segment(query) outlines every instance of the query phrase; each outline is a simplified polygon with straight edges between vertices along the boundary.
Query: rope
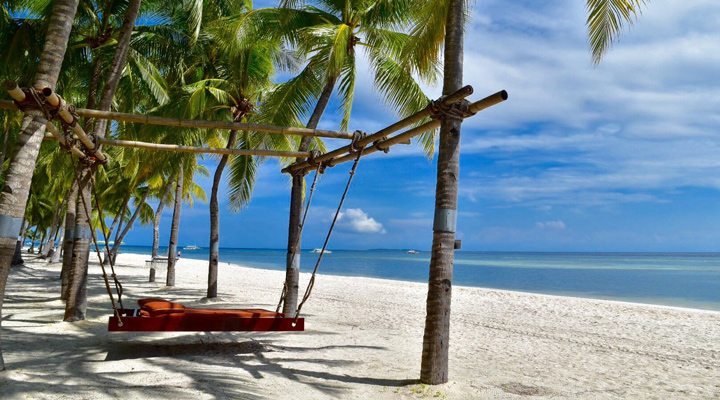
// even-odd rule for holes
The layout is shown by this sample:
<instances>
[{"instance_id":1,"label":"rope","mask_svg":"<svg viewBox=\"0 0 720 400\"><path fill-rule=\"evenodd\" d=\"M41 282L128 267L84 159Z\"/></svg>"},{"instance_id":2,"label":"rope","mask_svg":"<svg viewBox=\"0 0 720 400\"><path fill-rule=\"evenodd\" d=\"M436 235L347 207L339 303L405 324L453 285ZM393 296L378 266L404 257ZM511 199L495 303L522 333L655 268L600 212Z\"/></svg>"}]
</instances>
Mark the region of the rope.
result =
<instances>
[{"instance_id":1,"label":"rope","mask_svg":"<svg viewBox=\"0 0 720 400\"><path fill-rule=\"evenodd\" d=\"M358 165L363 153L364 148L360 148L358 151L352 167L349 173L349 177L327 234L320 253L316 262L308 285L301 301L297 309L293 324L296 324L303 306L309 298L315 283L316 275L333 231L343 205L346 198Z\"/></svg>"},{"instance_id":2,"label":"rope","mask_svg":"<svg viewBox=\"0 0 720 400\"><path fill-rule=\"evenodd\" d=\"M110 252L109 244L108 243L107 228L103 217L104 213L100 203L97 191L97 187L93 186L96 207L98 211L101 228L103 234L105 250L108 255L108 261L110 265L111 272L111 276L113 279L115 288L118 295L118 302L121 309L124 308L122 302L123 288L121 282L117 278L114 267L114 260ZM100 253L96 242L96 248L99 259L100 257ZM102 259L100 259L101 265L103 265Z\"/></svg>"},{"instance_id":3,"label":"rope","mask_svg":"<svg viewBox=\"0 0 720 400\"><path fill-rule=\"evenodd\" d=\"M446 118L463 119L468 118L477 114L469 110L470 103L466 100L457 103L449 104L444 103L442 100L437 100L430 103L429 107L432 119L448 119Z\"/></svg>"},{"instance_id":4,"label":"rope","mask_svg":"<svg viewBox=\"0 0 720 400\"><path fill-rule=\"evenodd\" d=\"M302 233L311 203L316 187L319 177L322 173L321 170L322 166L321 163L317 163L315 174L313 180L311 187L300 224L299 225L299 232L298 239L295 245L295 249L299 244L301 239ZM287 280L285 280L282 293L280 299L276 308L276 313L279 313L280 309L282 305L285 300L288 288L287 284Z\"/></svg>"},{"instance_id":5,"label":"rope","mask_svg":"<svg viewBox=\"0 0 720 400\"><path fill-rule=\"evenodd\" d=\"M119 327L123 325L120 312L119 312L115 302L109 282L106 270L103 264L97 241L95 230L90 221L92 215L84 197L81 192L82 187L80 184L80 180L77 172L79 169L79 161L75 167L76 172L74 177L79 189L79 196L82 203L89 222L91 235L98 259L99 260L106 289L110 299L113 311L117 318ZM121 297L122 295L122 289L121 285L118 294L118 300L122 309ZM105 225L102 219L102 212L99 210L99 219L101 220L101 224ZM113 277L115 278L116 286L117 291L119 283L115 277L114 270L113 271ZM96 197L96 204L99 204ZM103 232L105 236L105 232L103 228ZM107 239L106 241L106 247L107 245Z\"/></svg>"}]
</instances>

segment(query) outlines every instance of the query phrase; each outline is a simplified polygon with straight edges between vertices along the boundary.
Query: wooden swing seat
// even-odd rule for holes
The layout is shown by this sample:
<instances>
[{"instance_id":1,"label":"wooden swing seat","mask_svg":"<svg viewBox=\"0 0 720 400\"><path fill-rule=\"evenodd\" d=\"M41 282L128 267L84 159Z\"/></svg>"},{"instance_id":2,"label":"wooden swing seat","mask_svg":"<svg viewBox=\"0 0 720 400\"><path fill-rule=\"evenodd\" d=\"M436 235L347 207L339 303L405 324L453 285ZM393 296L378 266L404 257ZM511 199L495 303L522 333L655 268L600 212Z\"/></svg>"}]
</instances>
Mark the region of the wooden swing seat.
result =
<instances>
[{"instance_id":1,"label":"wooden swing seat","mask_svg":"<svg viewBox=\"0 0 720 400\"><path fill-rule=\"evenodd\" d=\"M139 309L119 309L122 322L121 326L116 315L109 317L108 331L115 332L160 332L183 331L304 331L304 318L286 318L284 314L262 309L221 309L189 308L179 303L158 299L151 298L138 300Z\"/></svg>"}]
</instances>

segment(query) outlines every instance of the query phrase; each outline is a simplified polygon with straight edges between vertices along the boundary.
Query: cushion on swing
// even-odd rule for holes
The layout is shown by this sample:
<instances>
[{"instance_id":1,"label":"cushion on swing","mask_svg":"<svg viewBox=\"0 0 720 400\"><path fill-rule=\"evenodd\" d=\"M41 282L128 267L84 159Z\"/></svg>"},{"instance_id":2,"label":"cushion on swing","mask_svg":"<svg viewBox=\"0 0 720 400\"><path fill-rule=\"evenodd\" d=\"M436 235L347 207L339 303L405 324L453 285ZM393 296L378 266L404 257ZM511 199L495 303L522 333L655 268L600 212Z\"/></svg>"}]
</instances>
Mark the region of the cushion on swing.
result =
<instances>
[{"instance_id":1,"label":"cushion on swing","mask_svg":"<svg viewBox=\"0 0 720 400\"><path fill-rule=\"evenodd\" d=\"M185 313L185 308L182 304L158 299L144 299L137 301L141 306L141 314L143 310L151 316L157 316L169 314L181 313Z\"/></svg>"}]
</instances>

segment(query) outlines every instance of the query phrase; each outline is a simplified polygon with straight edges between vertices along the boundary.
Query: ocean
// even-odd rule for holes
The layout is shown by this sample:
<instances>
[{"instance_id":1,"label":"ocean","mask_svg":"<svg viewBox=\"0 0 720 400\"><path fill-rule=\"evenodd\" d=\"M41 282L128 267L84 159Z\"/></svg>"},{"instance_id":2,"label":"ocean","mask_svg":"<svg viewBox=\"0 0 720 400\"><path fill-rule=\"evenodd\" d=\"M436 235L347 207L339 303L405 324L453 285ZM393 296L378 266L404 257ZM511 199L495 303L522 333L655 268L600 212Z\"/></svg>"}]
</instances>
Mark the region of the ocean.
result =
<instances>
[{"instance_id":1,"label":"ocean","mask_svg":"<svg viewBox=\"0 0 720 400\"><path fill-rule=\"evenodd\" d=\"M558 253L457 251L456 255L453 281L455 285L502 289L547 294L593 298L715 310L720 311L720 253ZM426 251L410 254L403 250L335 250L324 256L318 273L347 276L358 276L418 282L427 282L430 253ZM265 269L284 270L286 250L282 249L249 249L221 248L220 261ZM301 271L311 272L318 255L307 249L302 252ZM208 259L208 248L182 251L181 257L196 259ZM122 246L122 252L150 254L150 246Z\"/></svg>"}]
</instances>

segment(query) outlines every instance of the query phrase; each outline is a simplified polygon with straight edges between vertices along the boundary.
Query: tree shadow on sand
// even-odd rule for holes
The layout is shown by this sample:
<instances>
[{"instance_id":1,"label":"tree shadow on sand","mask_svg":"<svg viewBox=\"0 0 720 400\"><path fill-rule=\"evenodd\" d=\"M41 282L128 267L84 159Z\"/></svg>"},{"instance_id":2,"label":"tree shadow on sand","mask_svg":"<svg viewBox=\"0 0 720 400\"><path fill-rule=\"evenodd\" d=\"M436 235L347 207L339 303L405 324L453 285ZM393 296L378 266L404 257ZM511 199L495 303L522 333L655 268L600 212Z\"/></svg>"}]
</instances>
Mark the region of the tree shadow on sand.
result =
<instances>
[{"instance_id":1,"label":"tree shadow on sand","mask_svg":"<svg viewBox=\"0 0 720 400\"><path fill-rule=\"evenodd\" d=\"M63 312L61 303L57 303L47 294L60 287L55 271L25 266L13 271L6 307L7 312L2 334L10 372L0 375L0 398L29 397L35 398L86 397L101 394L108 397L136 398L146 396L159 399L204 398L233 398L254 399L267 398L283 388L266 387L261 380L269 376L281 377L311 388L327 396L340 397L352 393L351 385L394 387L416 384L418 380L386 378L380 370L377 377L341 373L364 361L330 357L329 353L343 354L343 349L364 349L381 352L388 349L378 346L330 344L319 338L336 332L308 331L300 334L317 336L317 346L292 346L291 336L298 333L173 333L169 335L154 333L108 333L106 322L101 316L109 315L106 292L99 275L89 275L88 294L88 320L70 324L60 322ZM166 293L182 301L195 302L202 297L201 291L182 288L167 289L136 276L123 278L127 293L125 305L130 307L136 291L146 297L162 297ZM48 332L40 321L70 325L82 338L61 334L67 327ZM248 305L226 302L217 307L242 307ZM29 308L33 310L32 318L22 317ZM13 291L23 291L25 295L12 297ZM26 321L28 325L16 323Z\"/></svg>"}]
</instances>

